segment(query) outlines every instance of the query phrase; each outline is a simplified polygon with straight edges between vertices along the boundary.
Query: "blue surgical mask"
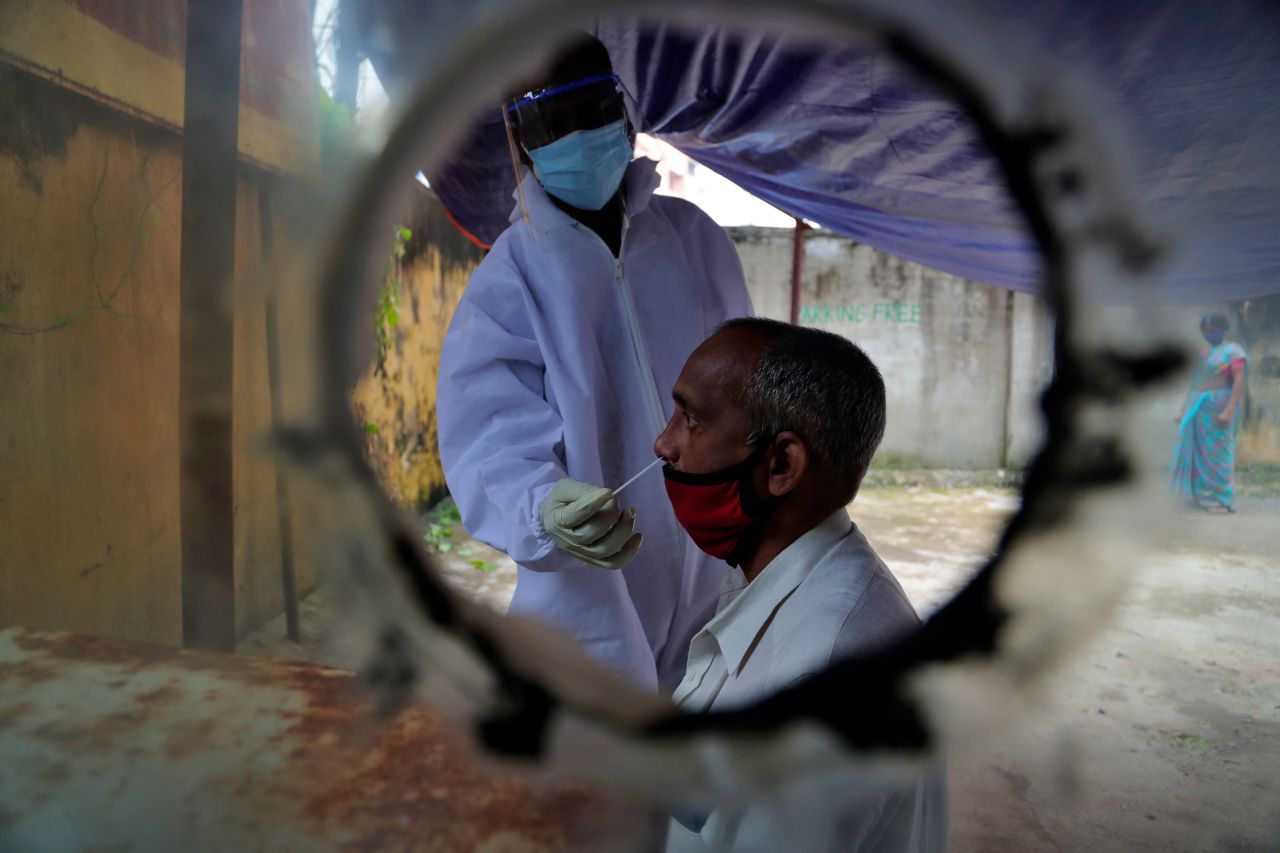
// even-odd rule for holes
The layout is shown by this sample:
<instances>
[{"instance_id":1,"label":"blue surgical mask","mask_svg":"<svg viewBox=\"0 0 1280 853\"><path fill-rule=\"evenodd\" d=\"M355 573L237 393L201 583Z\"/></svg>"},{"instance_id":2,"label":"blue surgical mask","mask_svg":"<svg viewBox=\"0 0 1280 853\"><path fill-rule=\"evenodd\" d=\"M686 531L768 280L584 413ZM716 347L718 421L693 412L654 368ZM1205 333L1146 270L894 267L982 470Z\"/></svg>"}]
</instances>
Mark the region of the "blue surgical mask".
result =
<instances>
[{"instance_id":1,"label":"blue surgical mask","mask_svg":"<svg viewBox=\"0 0 1280 853\"><path fill-rule=\"evenodd\" d=\"M596 129L575 131L547 145L528 151L537 179L547 193L577 208L585 210L600 210L614 195L633 156L633 144L627 133L625 118Z\"/></svg>"},{"instance_id":2,"label":"blue surgical mask","mask_svg":"<svg viewBox=\"0 0 1280 853\"><path fill-rule=\"evenodd\" d=\"M1225 337L1225 333L1222 329L1210 328L1203 330L1202 333L1206 341L1212 346L1217 346L1221 344Z\"/></svg>"}]
</instances>

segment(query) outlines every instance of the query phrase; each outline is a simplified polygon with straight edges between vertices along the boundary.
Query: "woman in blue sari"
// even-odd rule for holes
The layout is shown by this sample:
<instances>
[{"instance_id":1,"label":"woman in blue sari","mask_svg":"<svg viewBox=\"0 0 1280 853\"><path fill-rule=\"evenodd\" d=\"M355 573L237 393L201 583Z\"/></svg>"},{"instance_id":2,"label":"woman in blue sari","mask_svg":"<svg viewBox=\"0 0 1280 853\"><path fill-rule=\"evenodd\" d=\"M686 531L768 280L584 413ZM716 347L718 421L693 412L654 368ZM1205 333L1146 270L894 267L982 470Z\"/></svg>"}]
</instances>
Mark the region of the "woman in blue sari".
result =
<instances>
[{"instance_id":1,"label":"woman in blue sari","mask_svg":"<svg viewBox=\"0 0 1280 853\"><path fill-rule=\"evenodd\" d=\"M1224 340L1229 324L1222 314L1214 314L1202 317L1200 329L1208 345L1200 354L1186 401L1178 419L1180 435L1171 470L1173 490L1182 498L1211 513L1233 512L1233 475L1235 440L1241 414L1240 407L1245 388L1247 356L1240 344Z\"/></svg>"}]
</instances>

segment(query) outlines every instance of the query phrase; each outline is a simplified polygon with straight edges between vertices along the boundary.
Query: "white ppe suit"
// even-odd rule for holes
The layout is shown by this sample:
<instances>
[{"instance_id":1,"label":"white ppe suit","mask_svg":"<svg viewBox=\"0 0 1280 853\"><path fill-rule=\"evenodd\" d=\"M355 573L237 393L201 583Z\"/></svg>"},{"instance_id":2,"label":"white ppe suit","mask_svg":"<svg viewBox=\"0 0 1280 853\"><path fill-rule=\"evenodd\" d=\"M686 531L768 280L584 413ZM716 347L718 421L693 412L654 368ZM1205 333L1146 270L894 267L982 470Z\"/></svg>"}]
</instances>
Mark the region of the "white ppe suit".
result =
<instances>
[{"instance_id":1,"label":"white ppe suit","mask_svg":"<svg viewBox=\"0 0 1280 853\"><path fill-rule=\"evenodd\" d=\"M437 401L439 443L447 483L471 535L507 553L518 564L518 583L510 612L532 615L559 626L604 665L643 686L670 692L682 679L691 638L713 614L725 565L699 550L675 520L660 472L647 473L619 496L620 505L636 507L636 530L644 535L640 553L619 572L586 565L558 549L539 524L538 509L556 482L565 477L614 488L654 460L652 445L674 410L669 394L687 357L723 320L752 313L740 263L728 235L694 204L652 194L659 181L652 160L631 162L624 179L628 223L617 260L600 237L555 206L530 173L520 183L528 220L516 206L511 222L473 274L454 315L443 346Z\"/></svg>"}]
</instances>

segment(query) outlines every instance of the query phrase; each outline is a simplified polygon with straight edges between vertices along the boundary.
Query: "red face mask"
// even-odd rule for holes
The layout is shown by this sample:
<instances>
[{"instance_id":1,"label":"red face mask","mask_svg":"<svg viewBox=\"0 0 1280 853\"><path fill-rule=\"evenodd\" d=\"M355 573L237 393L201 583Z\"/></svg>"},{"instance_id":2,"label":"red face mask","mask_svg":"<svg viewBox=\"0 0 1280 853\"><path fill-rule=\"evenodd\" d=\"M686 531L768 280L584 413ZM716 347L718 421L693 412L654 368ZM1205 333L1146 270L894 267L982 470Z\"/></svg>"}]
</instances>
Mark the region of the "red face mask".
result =
<instances>
[{"instance_id":1,"label":"red face mask","mask_svg":"<svg viewBox=\"0 0 1280 853\"><path fill-rule=\"evenodd\" d=\"M776 507L776 499L761 501L754 498L750 483L751 474L771 443L763 442L760 447L744 460L720 471L700 474L681 472L668 465L663 466L666 489L677 519L700 549L736 567L736 554L744 543L750 540Z\"/></svg>"}]
</instances>

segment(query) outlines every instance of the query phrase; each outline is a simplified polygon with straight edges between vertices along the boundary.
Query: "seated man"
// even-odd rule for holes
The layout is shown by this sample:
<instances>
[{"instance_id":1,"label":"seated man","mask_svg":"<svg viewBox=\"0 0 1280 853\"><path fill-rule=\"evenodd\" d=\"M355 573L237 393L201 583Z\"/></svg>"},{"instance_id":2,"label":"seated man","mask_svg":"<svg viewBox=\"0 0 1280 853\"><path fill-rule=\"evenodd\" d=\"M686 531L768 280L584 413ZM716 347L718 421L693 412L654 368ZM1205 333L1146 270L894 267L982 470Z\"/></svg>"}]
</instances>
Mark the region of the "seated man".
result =
<instances>
[{"instance_id":1,"label":"seated man","mask_svg":"<svg viewBox=\"0 0 1280 853\"><path fill-rule=\"evenodd\" d=\"M673 698L689 711L725 710L755 701L827 666L836 657L873 650L915 629L920 622L898 583L850 519L845 508L856 493L885 430L885 389L877 368L857 346L836 335L755 317L727 322L689 357L674 387L675 413L655 443L655 452L667 461L664 471L675 515L699 547L733 566L722 586L716 614L692 640L686 673ZM857 794L837 785L819 790L828 832L818 849L943 850L947 844L946 791L941 776L857 786ZM714 846L768 848L777 841L779 802L741 809L718 808L705 816L678 815L669 826L668 850L700 850ZM822 828L808 824L805 838L816 839Z\"/></svg>"}]
</instances>

